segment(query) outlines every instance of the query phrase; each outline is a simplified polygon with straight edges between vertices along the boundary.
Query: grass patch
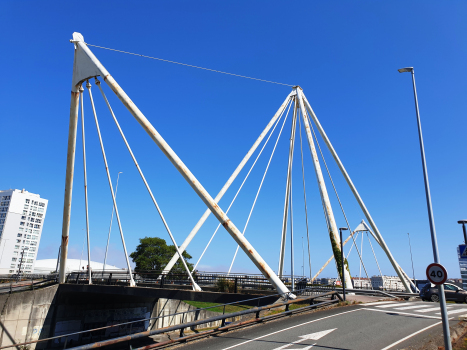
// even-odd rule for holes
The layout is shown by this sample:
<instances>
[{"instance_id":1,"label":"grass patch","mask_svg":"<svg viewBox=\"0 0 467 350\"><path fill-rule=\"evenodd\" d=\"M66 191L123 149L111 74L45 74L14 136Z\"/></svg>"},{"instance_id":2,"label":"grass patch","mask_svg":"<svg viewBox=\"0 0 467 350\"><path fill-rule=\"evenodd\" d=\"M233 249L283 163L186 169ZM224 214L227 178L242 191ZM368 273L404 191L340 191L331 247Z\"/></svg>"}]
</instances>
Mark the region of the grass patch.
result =
<instances>
[{"instance_id":1,"label":"grass patch","mask_svg":"<svg viewBox=\"0 0 467 350\"><path fill-rule=\"evenodd\" d=\"M197 308L202 309L208 307L219 305L220 304L215 303L205 302L194 301L184 300L182 301ZM226 305L225 308L225 313L232 313L234 312L241 311L253 308L253 306L241 305ZM207 310L210 311L222 313L224 310L224 306L220 306L218 307L214 307Z\"/></svg>"}]
</instances>

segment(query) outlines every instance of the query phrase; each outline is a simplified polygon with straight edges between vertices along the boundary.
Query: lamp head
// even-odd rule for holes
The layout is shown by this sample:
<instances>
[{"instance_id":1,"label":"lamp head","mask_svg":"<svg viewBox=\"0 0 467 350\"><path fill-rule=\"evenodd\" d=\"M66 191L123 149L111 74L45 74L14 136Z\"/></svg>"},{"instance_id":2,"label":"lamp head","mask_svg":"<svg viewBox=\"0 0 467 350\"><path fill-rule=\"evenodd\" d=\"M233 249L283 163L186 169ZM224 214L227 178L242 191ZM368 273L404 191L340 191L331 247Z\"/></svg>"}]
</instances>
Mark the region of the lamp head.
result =
<instances>
[{"instance_id":1,"label":"lamp head","mask_svg":"<svg viewBox=\"0 0 467 350\"><path fill-rule=\"evenodd\" d=\"M404 68L398 69L399 73L407 72L411 72L413 71L413 67L406 67Z\"/></svg>"},{"instance_id":2,"label":"lamp head","mask_svg":"<svg viewBox=\"0 0 467 350\"><path fill-rule=\"evenodd\" d=\"M467 224L467 220L460 220L459 219L458 224Z\"/></svg>"},{"instance_id":3,"label":"lamp head","mask_svg":"<svg viewBox=\"0 0 467 350\"><path fill-rule=\"evenodd\" d=\"M346 227L342 227L338 229L343 231L345 230L348 230L348 228Z\"/></svg>"}]
</instances>

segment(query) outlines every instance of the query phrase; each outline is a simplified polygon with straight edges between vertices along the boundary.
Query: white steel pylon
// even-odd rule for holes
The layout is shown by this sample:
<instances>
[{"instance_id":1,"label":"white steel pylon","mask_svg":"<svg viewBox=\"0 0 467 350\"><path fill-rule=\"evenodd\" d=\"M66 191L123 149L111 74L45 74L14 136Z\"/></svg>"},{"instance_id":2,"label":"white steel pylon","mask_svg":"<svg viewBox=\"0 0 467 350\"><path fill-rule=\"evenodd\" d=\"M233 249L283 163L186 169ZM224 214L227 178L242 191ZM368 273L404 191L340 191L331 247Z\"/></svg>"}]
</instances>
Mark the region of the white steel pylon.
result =
<instances>
[{"instance_id":1,"label":"white steel pylon","mask_svg":"<svg viewBox=\"0 0 467 350\"><path fill-rule=\"evenodd\" d=\"M99 61L84 42L83 36L79 33L73 33L73 41L75 48L75 58L72 85L72 95L70 109L70 121L68 145L63 223L62 230L62 245L59 280L60 284L65 282L65 271L68 247L68 243L74 169L74 157L76 145L76 136L78 109L78 103L80 94L79 89L83 82L93 77L101 76L106 83L172 163L236 242L281 295L291 298L295 297L273 271L223 211L162 137ZM112 186L109 177L109 183L116 212L118 218L118 213Z\"/></svg>"}]
</instances>

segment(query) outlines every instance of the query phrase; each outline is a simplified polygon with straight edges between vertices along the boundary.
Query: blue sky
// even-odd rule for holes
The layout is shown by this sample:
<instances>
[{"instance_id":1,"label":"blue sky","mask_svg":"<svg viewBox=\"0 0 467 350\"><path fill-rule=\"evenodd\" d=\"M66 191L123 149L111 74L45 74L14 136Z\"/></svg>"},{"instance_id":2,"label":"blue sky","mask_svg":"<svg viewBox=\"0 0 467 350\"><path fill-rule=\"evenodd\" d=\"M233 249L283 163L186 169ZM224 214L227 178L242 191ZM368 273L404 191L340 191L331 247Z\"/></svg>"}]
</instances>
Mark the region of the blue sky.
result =
<instances>
[{"instance_id":1,"label":"blue sky","mask_svg":"<svg viewBox=\"0 0 467 350\"><path fill-rule=\"evenodd\" d=\"M410 75L397 73L398 68L414 65L441 260L452 277L460 276L455 247L464 240L457 220L466 218L465 145L466 117L466 2L403 1L311 2L244 1L98 2L0 2L2 84L0 89L2 161L0 189L23 188L50 200L38 257L55 258L60 242L73 51L71 34L80 31L88 43L260 78L301 86L359 191L397 261L411 275L407 231L411 234L416 278L423 278L426 266L433 261L426 206ZM209 192L215 196L290 91L289 87L258 82L93 48L95 54ZM106 92L129 141L176 238L180 244L205 210L203 203L107 87ZM128 251L133 251L142 236L157 236L169 239L104 104L94 86L94 94L113 182L121 170L118 201ZM245 236L275 270L277 266L290 127L287 123ZM87 149L92 259L102 261L112 206L89 100L85 94L86 145ZM331 251L309 152L304 143L313 273L330 257ZM80 258L85 224L81 147L79 135L70 237L70 258ZM232 221L242 229L272 148L271 141L230 213ZM234 241L224 230L219 232L199 268L214 271L226 271L235 250ZM306 237L299 162L294 167L295 269L302 270L301 237ZM356 227L364 217L327 151L323 151L352 227ZM195 262L218 223L211 216L188 250ZM124 267L124 260L117 225L113 225L109 263ZM379 273L367 242L363 249L363 258L370 275ZM237 271L254 272L258 271L242 252L233 267ZM242 172L220 204L225 210L246 172ZM375 249L384 274L395 274L380 248ZM338 225L345 224L329 183L326 179ZM358 275L358 261L354 250L350 257L351 275ZM332 263L321 276L336 276ZM290 256L285 270L290 271Z\"/></svg>"}]
</instances>

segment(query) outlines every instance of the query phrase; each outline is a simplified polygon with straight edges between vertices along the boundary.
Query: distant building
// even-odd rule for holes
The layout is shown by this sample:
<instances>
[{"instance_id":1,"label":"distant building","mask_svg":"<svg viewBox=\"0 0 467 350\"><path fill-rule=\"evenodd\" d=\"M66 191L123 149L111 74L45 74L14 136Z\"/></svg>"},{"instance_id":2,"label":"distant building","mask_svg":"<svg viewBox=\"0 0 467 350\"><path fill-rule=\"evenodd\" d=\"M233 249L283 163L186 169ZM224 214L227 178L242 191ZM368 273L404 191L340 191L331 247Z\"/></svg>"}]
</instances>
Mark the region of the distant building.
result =
<instances>
[{"instance_id":1,"label":"distant building","mask_svg":"<svg viewBox=\"0 0 467 350\"><path fill-rule=\"evenodd\" d=\"M24 190L8 190L0 191L0 274L15 274L19 272L20 268L22 273L29 274L33 272L47 208L48 200L42 198L37 194L30 193Z\"/></svg>"},{"instance_id":2,"label":"distant building","mask_svg":"<svg viewBox=\"0 0 467 350\"><path fill-rule=\"evenodd\" d=\"M400 290L405 290L404 286L401 281L399 277L395 276L372 276L371 279L371 284L374 290L375 289Z\"/></svg>"},{"instance_id":3,"label":"distant building","mask_svg":"<svg viewBox=\"0 0 467 350\"><path fill-rule=\"evenodd\" d=\"M340 286L340 281L337 280L337 278L321 278L320 281L322 285L333 285L337 283L335 282L338 282Z\"/></svg>"},{"instance_id":4,"label":"distant building","mask_svg":"<svg viewBox=\"0 0 467 350\"><path fill-rule=\"evenodd\" d=\"M354 288L361 289L370 289L372 288L372 284L371 279L367 278L363 278L355 277L353 279L352 277L353 286Z\"/></svg>"},{"instance_id":5,"label":"distant building","mask_svg":"<svg viewBox=\"0 0 467 350\"><path fill-rule=\"evenodd\" d=\"M57 265L57 259L40 259L36 261L33 274L49 274L56 271ZM88 261L86 257L86 259L67 259L66 270L65 272L68 273L76 271L80 271L87 272ZM95 261L91 261L91 271L103 271L103 264ZM119 271L125 270L112 265L106 264L105 269L106 272Z\"/></svg>"}]
</instances>

